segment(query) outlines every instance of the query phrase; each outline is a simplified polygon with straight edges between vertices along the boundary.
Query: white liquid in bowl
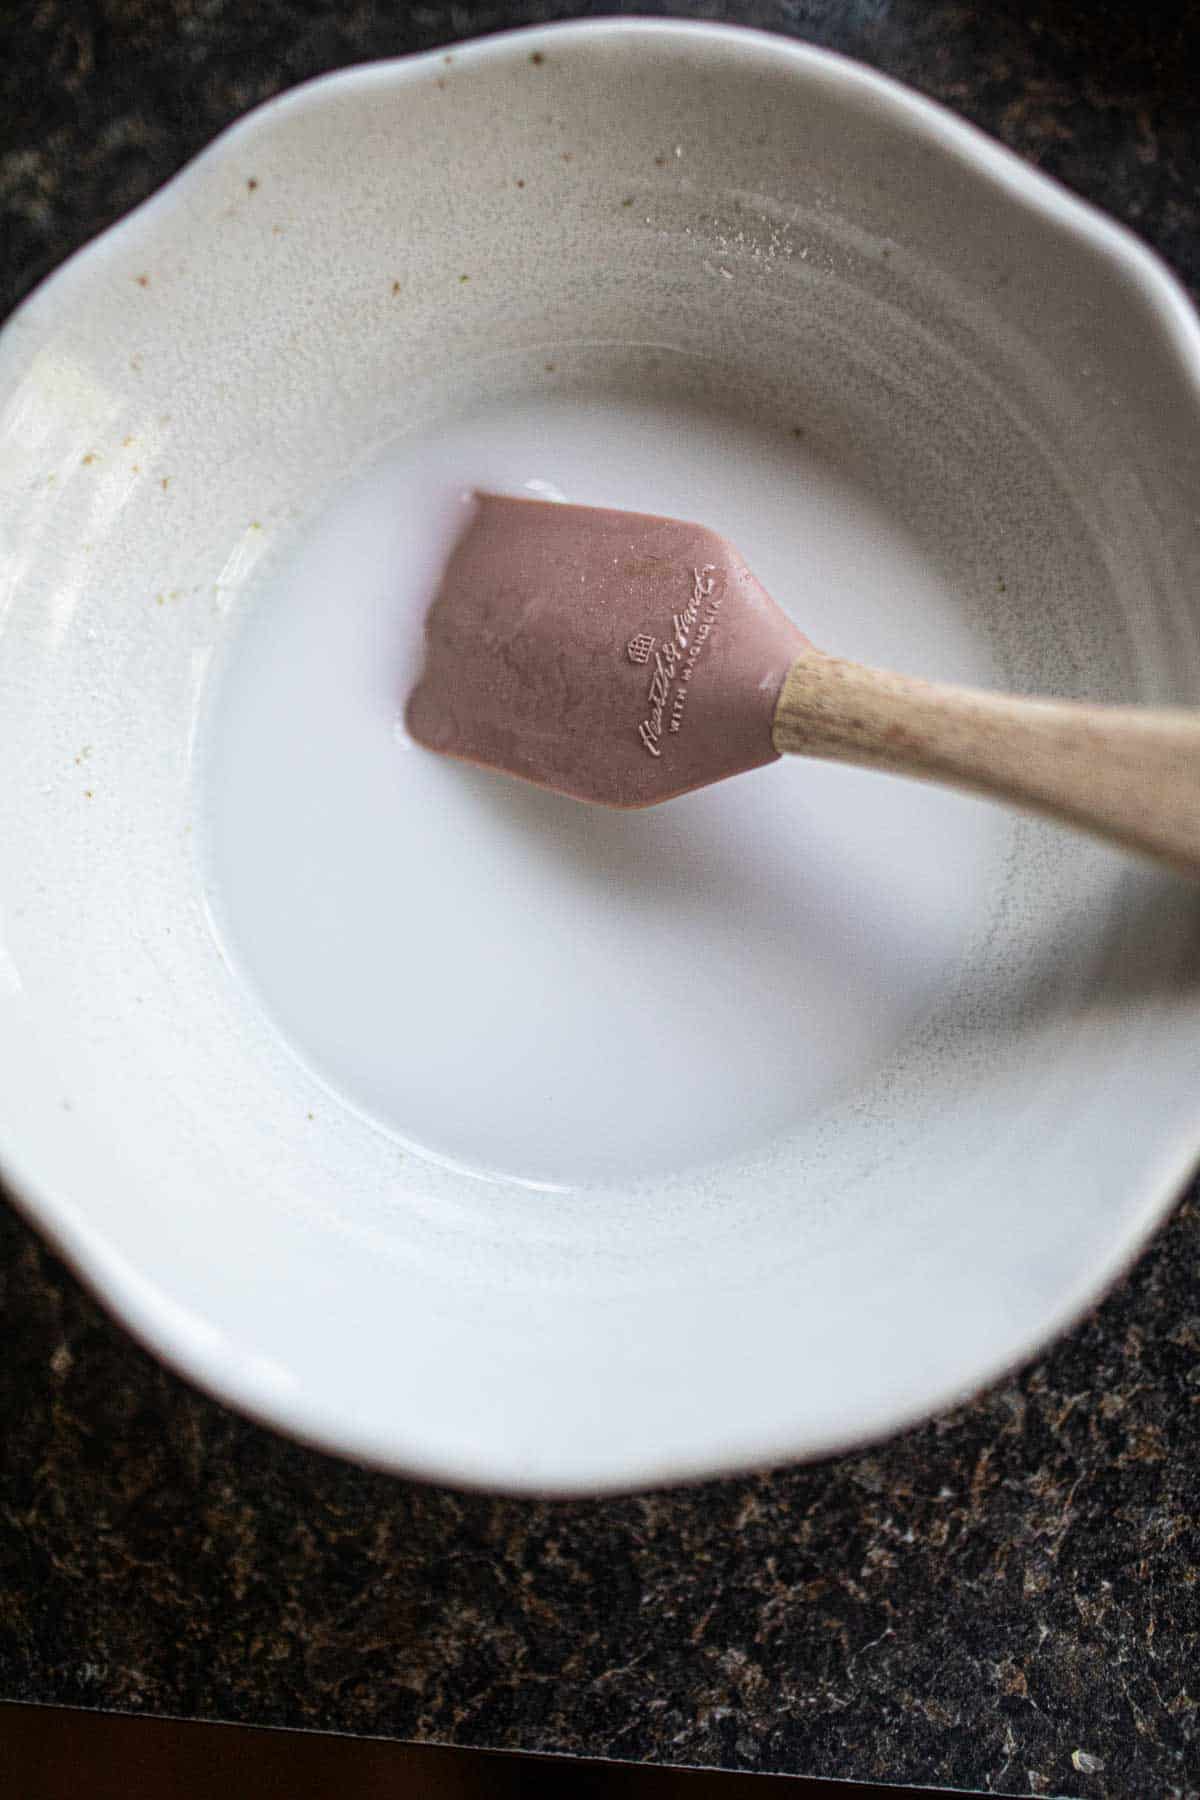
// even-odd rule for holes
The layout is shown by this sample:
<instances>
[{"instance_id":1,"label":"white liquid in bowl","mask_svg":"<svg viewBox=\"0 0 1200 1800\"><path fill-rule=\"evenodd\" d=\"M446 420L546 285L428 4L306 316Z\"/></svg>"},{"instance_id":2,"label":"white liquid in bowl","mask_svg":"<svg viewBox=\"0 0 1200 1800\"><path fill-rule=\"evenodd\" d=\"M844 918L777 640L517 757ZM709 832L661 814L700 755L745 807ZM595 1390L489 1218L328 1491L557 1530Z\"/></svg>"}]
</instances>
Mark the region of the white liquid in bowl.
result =
<instances>
[{"instance_id":1,"label":"white liquid in bowl","mask_svg":"<svg viewBox=\"0 0 1200 1800\"><path fill-rule=\"evenodd\" d=\"M988 657L902 525L792 441L680 408L546 398L479 414L410 440L337 498L248 602L216 685L201 758L209 903L226 952L298 1055L344 1100L417 1149L482 1172L566 1185L686 1168L750 1148L788 1129L895 1051L945 987L981 917L1008 823L999 809L913 783L794 759L643 813L598 810L429 755L407 740L399 720L419 654L421 621L472 486L697 518L729 535L776 598L823 648L945 678L987 681Z\"/></svg>"}]
</instances>

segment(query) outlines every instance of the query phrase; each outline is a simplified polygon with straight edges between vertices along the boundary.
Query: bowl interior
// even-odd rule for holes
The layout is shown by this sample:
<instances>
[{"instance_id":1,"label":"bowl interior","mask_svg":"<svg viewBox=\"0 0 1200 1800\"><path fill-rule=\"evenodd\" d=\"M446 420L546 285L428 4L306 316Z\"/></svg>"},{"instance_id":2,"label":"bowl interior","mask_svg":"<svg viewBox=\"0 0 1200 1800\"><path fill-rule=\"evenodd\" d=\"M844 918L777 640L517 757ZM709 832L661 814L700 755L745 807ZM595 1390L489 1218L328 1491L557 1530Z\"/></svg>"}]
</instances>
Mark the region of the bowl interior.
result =
<instances>
[{"instance_id":1,"label":"bowl interior","mask_svg":"<svg viewBox=\"0 0 1200 1800\"><path fill-rule=\"evenodd\" d=\"M273 774L302 773L290 814L260 777L264 693L251 676L287 638L280 610L325 581L385 596L395 538L375 528L391 482L445 467L446 446L520 439L572 473L571 497L693 513L730 531L769 586L827 648L924 672L1101 699L1200 701L1196 347L1173 288L1142 253L934 112L835 59L730 31L615 25L518 37L336 78L263 109L32 299L0 342L0 756L0 1155L35 1214L154 1345L239 1404L336 1448L454 1479L565 1489L626 1485L831 1448L918 1415L1024 1353L1095 1294L1153 1222L1195 1148L1198 908L1193 890L1074 836L967 801L840 770L770 770L640 830L459 773L388 802L389 874L403 907L429 867L458 897L441 912L434 882L399 934L429 951L382 985L417 1123L356 1075L352 1011L331 1049L302 1007L305 957L336 998L353 930L312 941L308 891L263 854L253 902L229 897L260 823L316 844L311 867L353 864L371 816L339 839L340 726L327 755L311 713ZM689 1067L636 1036L649 1011L628 959L708 950ZM584 1073L539 1100L504 1025L536 991L542 1020L568 974L579 984L529 1051L539 1082L582 1055ZM567 866L563 941L512 934ZM272 689L282 732L301 690ZM427 1048L438 1008L463 1022Z\"/></svg>"}]
</instances>

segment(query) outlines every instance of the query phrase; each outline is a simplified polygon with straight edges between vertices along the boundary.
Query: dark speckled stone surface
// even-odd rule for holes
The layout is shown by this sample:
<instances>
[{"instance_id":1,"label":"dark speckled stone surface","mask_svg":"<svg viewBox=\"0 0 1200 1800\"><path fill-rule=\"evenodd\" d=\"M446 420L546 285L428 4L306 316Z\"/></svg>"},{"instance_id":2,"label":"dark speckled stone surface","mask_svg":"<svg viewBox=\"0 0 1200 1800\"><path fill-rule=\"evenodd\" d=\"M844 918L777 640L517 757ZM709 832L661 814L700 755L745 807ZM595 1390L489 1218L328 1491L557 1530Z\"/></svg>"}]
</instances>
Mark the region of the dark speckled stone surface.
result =
<instances>
[{"instance_id":1,"label":"dark speckled stone surface","mask_svg":"<svg viewBox=\"0 0 1200 1800\"><path fill-rule=\"evenodd\" d=\"M198 1396L139 1352L11 1212L0 1213L0 1696L650 1760L1080 1796L1200 1796L1200 1204L1194 1191L1119 1291L1036 1366L971 1405L868 1453L811 1468L632 1500L554 1504L468 1498L363 1472L286 1443ZM41 0L0 10L0 303L11 304L68 252L145 195L247 106L314 72L514 23L621 6L333 4L324 0ZM1005 0L974 6L943 0L750 0L727 6L631 7L762 24L852 52L945 101L1140 231L1200 290L1200 11L1191 5Z\"/></svg>"}]
</instances>

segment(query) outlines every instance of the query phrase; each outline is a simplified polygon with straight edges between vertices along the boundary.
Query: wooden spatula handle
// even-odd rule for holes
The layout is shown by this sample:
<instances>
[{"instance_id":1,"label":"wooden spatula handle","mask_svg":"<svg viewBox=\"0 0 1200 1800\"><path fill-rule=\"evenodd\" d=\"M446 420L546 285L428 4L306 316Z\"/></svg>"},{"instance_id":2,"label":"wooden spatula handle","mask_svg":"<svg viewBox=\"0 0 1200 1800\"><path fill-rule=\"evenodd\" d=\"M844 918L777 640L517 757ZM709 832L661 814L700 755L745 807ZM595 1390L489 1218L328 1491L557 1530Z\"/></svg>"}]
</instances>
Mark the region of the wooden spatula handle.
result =
<instances>
[{"instance_id":1,"label":"wooden spatula handle","mask_svg":"<svg viewBox=\"0 0 1200 1800\"><path fill-rule=\"evenodd\" d=\"M879 768L990 794L1094 832L1200 876L1200 709L1158 709L1031 699L930 683L810 652L795 660L784 683L774 716L773 737L776 750Z\"/></svg>"}]
</instances>

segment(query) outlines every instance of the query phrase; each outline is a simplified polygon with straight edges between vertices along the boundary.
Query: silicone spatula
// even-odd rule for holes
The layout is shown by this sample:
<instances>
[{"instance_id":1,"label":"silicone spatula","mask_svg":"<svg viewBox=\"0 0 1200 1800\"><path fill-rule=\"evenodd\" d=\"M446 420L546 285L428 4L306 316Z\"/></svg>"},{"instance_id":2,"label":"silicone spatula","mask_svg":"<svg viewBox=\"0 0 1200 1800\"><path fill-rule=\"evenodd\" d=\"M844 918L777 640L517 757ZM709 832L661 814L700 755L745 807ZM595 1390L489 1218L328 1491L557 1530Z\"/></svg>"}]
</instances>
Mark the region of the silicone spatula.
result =
<instances>
[{"instance_id":1,"label":"silicone spatula","mask_svg":"<svg viewBox=\"0 0 1200 1800\"><path fill-rule=\"evenodd\" d=\"M451 555L426 621L425 666L405 712L410 734L428 749L483 764L582 800L618 807L644 807L792 754L837 760L974 790L1083 828L1200 875L1200 711L1025 698L941 685L844 661L816 649L770 598L731 543L699 524L621 511L480 493L470 522Z\"/></svg>"}]
</instances>

